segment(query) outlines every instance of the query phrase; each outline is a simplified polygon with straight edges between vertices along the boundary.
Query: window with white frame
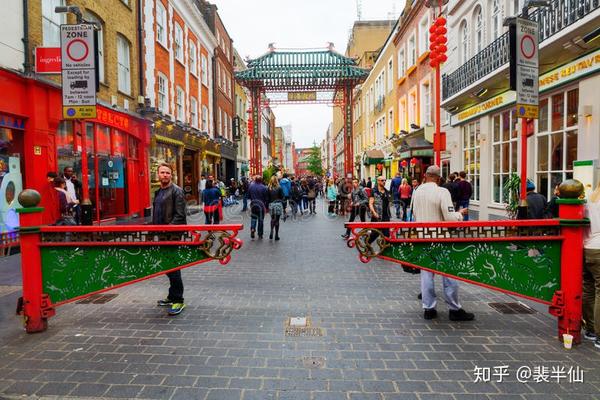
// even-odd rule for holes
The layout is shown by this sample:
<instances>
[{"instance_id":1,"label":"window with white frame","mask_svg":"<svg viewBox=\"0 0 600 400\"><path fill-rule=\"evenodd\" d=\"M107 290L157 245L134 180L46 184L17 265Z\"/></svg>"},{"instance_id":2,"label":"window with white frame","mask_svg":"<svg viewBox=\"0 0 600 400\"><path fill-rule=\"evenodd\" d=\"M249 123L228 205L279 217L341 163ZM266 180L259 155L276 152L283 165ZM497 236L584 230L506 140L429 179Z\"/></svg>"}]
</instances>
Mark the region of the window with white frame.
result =
<instances>
[{"instance_id":1,"label":"window with white frame","mask_svg":"<svg viewBox=\"0 0 600 400\"><path fill-rule=\"evenodd\" d=\"M573 163L577 158L578 134L578 118L579 96L578 89L574 88L566 91L557 93L541 100L539 104L539 118L537 123L536 146L536 171L537 191L550 198L555 186L565 180L573 177Z\"/></svg>"},{"instance_id":2,"label":"window with white frame","mask_svg":"<svg viewBox=\"0 0 600 400\"><path fill-rule=\"evenodd\" d=\"M399 122L398 129L401 130L406 130L407 126L407 122L406 124L407 119L406 112L407 112L406 105L406 97L404 97L399 101L398 122Z\"/></svg>"},{"instance_id":3,"label":"window with white frame","mask_svg":"<svg viewBox=\"0 0 600 400\"><path fill-rule=\"evenodd\" d=\"M513 11L512 15L517 15L522 12L523 2L523 0L513 0Z\"/></svg>"},{"instance_id":4,"label":"window with white frame","mask_svg":"<svg viewBox=\"0 0 600 400\"><path fill-rule=\"evenodd\" d=\"M417 93L416 89L409 93L408 118L409 117L408 125L414 124L418 125L419 121L416 119L418 118L417 111ZM412 127L411 130L413 130Z\"/></svg>"},{"instance_id":5,"label":"window with white frame","mask_svg":"<svg viewBox=\"0 0 600 400\"><path fill-rule=\"evenodd\" d=\"M393 81L394 83L393 74L393 61L391 58L388 62L387 79L388 80L387 87L388 85L387 90L389 92L393 90L394 86Z\"/></svg>"},{"instance_id":6,"label":"window with white frame","mask_svg":"<svg viewBox=\"0 0 600 400\"><path fill-rule=\"evenodd\" d=\"M104 53L104 24L96 15L89 12L87 12L83 15L86 21L97 23L102 28L95 31L97 32L98 44L97 48L98 58L98 66L99 82L105 82L105 76Z\"/></svg>"},{"instance_id":7,"label":"window with white frame","mask_svg":"<svg viewBox=\"0 0 600 400\"><path fill-rule=\"evenodd\" d=\"M168 94L167 90L168 81L166 76L162 73L158 73L157 80L157 106L158 110L164 113L168 113Z\"/></svg>"},{"instance_id":8,"label":"window with white frame","mask_svg":"<svg viewBox=\"0 0 600 400\"><path fill-rule=\"evenodd\" d=\"M403 46L399 51L398 54L398 77L401 78L405 76L406 72L406 66L405 51Z\"/></svg>"},{"instance_id":9,"label":"window with white frame","mask_svg":"<svg viewBox=\"0 0 600 400\"><path fill-rule=\"evenodd\" d=\"M167 28L167 14L166 10L164 6L160 0L156 0L156 40L164 46L167 47L167 34L166 36Z\"/></svg>"},{"instance_id":10,"label":"window with white frame","mask_svg":"<svg viewBox=\"0 0 600 400\"><path fill-rule=\"evenodd\" d=\"M190 71L192 74L197 76L197 48L194 42L190 40L189 45L189 65Z\"/></svg>"},{"instance_id":11,"label":"window with white frame","mask_svg":"<svg viewBox=\"0 0 600 400\"><path fill-rule=\"evenodd\" d=\"M500 2L500 0L491 0L492 3L490 8L491 12L491 36L490 40L492 41L496 39L500 36L502 27L502 12Z\"/></svg>"},{"instance_id":12,"label":"window with white frame","mask_svg":"<svg viewBox=\"0 0 600 400\"><path fill-rule=\"evenodd\" d=\"M416 46L416 40L414 32L409 39L408 44L408 65L413 67L416 63L417 58L416 51L417 51Z\"/></svg>"},{"instance_id":13,"label":"window with white frame","mask_svg":"<svg viewBox=\"0 0 600 400\"><path fill-rule=\"evenodd\" d=\"M183 31L180 25L176 23L175 24L174 46L175 58L181 62L183 62Z\"/></svg>"},{"instance_id":14,"label":"window with white frame","mask_svg":"<svg viewBox=\"0 0 600 400\"><path fill-rule=\"evenodd\" d=\"M55 7L60 6L64 6L64 0L45 0L41 2L42 6L42 24L43 42L44 46L53 47L60 47L60 25L65 23L65 14L55 12Z\"/></svg>"},{"instance_id":15,"label":"window with white frame","mask_svg":"<svg viewBox=\"0 0 600 400\"><path fill-rule=\"evenodd\" d=\"M418 42L419 50L419 55L423 54L428 50L429 38L429 15L425 15L421 20L419 24L419 44Z\"/></svg>"},{"instance_id":16,"label":"window with white frame","mask_svg":"<svg viewBox=\"0 0 600 400\"><path fill-rule=\"evenodd\" d=\"M394 124L393 113L393 109L390 109L388 112L388 120L387 118L388 124L387 131L387 135L390 136L393 134L394 134Z\"/></svg>"},{"instance_id":17,"label":"window with white frame","mask_svg":"<svg viewBox=\"0 0 600 400\"><path fill-rule=\"evenodd\" d=\"M480 192L479 188L480 184L480 145L479 141L480 133L480 121L476 120L475 122L467 123L461 127L463 143L463 169L467 174L467 179L471 184L473 189L472 200L480 200Z\"/></svg>"},{"instance_id":18,"label":"window with white frame","mask_svg":"<svg viewBox=\"0 0 600 400\"><path fill-rule=\"evenodd\" d=\"M180 121L184 121L184 92L182 88L178 86L177 85L176 92L176 107L175 113L176 115L176 119Z\"/></svg>"},{"instance_id":19,"label":"window with white frame","mask_svg":"<svg viewBox=\"0 0 600 400\"><path fill-rule=\"evenodd\" d=\"M496 203L504 203L508 202L508 193L504 193L504 185L513 173L517 173L518 157L518 136L517 132L518 120L516 116L515 110L508 110L492 116L492 200Z\"/></svg>"},{"instance_id":20,"label":"window with white frame","mask_svg":"<svg viewBox=\"0 0 600 400\"><path fill-rule=\"evenodd\" d=\"M118 75L118 90L125 94L130 95L131 93L131 82L130 59L130 43L126 38L119 34L117 37L117 53Z\"/></svg>"},{"instance_id":21,"label":"window with white frame","mask_svg":"<svg viewBox=\"0 0 600 400\"><path fill-rule=\"evenodd\" d=\"M205 85L209 84L208 83L208 63L207 58L203 53L201 56L201 73L202 83Z\"/></svg>"},{"instance_id":22,"label":"window with white frame","mask_svg":"<svg viewBox=\"0 0 600 400\"><path fill-rule=\"evenodd\" d=\"M474 16L475 38L475 50L478 54L483 49L484 45L484 32L483 15L482 10L480 6L478 6L475 11Z\"/></svg>"},{"instance_id":23,"label":"window with white frame","mask_svg":"<svg viewBox=\"0 0 600 400\"><path fill-rule=\"evenodd\" d=\"M202 125L201 129L204 131L208 131L208 108L204 105L202 105Z\"/></svg>"},{"instance_id":24,"label":"window with white frame","mask_svg":"<svg viewBox=\"0 0 600 400\"><path fill-rule=\"evenodd\" d=\"M430 82L426 81L421 84L421 100L422 102L420 110L421 110L421 116L420 121L425 125L431 125L432 122L431 117L431 91Z\"/></svg>"},{"instance_id":25,"label":"window with white frame","mask_svg":"<svg viewBox=\"0 0 600 400\"><path fill-rule=\"evenodd\" d=\"M469 57L469 34L467 21L463 20L461 23L460 28L461 48L460 46L461 64L465 64Z\"/></svg>"},{"instance_id":26,"label":"window with white frame","mask_svg":"<svg viewBox=\"0 0 600 400\"><path fill-rule=\"evenodd\" d=\"M190 108L191 126L195 128L198 128L198 103L195 97L191 97L190 100Z\"/></svg>"}]
</instances>

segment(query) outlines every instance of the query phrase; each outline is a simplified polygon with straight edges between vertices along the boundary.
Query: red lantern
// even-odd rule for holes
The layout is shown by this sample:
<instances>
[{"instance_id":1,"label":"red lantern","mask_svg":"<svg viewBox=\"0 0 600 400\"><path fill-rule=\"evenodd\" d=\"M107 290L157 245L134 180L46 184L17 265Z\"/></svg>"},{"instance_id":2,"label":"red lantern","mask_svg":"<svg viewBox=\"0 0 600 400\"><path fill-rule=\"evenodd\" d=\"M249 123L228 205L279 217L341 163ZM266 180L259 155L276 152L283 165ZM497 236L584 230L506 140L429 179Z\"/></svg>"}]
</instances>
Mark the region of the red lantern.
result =
<instances>
[{"instance_id":1,"label":"red lantern","mask_svg":"<svg viewBox=\"0 0 600 400\"><path fill-rule=\"evenodd\" d=\"M438 26L445 26L446 24L446 19L442 16L441 16L436 19L435 24Z\"/></svg>"},{"instance_id":2,"label":"red lantern","mask_svg":"<svg viewBox=\"0 0 600 400\"><path fill-rule=\"evenodd\" d=\"M413 166L417 164L417 160L414 156L413 158L411 158L410 162L411 166Z\"/></svg>"},{"instance_id":3,"label":"red lantern","mask_svg":"<svg viewBox=\"0 0 600 400\"><path fill-rule=\"evenodd\" d=\"M447 49L447 46L445 45L437 45L435 50L441 54L446 53Z\"/></svg>"},{"instance_id":4,"label":"red lantern","mask_svg":"<svg viewBox=\"0 0 600 400\"><path fill-rule=\"evenodd\" d=\"M440 62L443 63L447 61L447 55L445 54L440 54L437 59L439 63Z\"/></svg>"},{"instance_id":5,"label":"red lantern","mask_svg":"<svg viewBox=\"0 0 600 400\"><path fill-rule=\"evenodd\" d=\"M436 34L439 35L445 35L447 32L447 28L444 26L438 26L435 31Z\"/></svg>"},{"instance_id":6,"label":"red lantern","mask_svg":"<svg viewBox=\"0 0 600 400\"><path fill-rule=\"evenodd\" d=\"M400 164L402 168L406 168L408 163L407 162L406 160L402 160Z\"/></svg>"}]
</instances>

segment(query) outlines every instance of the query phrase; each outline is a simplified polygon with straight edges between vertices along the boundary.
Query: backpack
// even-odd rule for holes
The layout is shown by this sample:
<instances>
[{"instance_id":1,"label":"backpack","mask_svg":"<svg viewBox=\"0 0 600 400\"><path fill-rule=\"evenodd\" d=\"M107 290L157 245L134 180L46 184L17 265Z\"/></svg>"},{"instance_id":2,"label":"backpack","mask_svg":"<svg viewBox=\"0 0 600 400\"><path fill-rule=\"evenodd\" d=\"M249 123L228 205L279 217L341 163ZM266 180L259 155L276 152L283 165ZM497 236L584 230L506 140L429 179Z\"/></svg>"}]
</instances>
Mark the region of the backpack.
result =
<instances>
[{"instance_id":1,"label":"backpack","mask_svg":"<svg viewBox=\"0 0 600 400\"><path fill-rule=\"evenodd\" d=\"M291 194L292 198L296 199L301 197L301 193L299 188L298 185L293 183L291 189Z\"/></svg>"}]
</instances>

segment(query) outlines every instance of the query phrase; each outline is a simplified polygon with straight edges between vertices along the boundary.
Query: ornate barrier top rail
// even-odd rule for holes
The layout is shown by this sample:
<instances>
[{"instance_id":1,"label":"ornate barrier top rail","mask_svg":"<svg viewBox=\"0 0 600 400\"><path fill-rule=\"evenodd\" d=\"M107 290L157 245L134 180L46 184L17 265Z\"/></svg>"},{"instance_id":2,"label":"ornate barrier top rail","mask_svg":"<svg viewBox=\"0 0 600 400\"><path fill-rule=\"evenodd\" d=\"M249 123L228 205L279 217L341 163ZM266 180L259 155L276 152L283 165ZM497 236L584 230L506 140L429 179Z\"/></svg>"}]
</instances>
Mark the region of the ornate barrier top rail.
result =
<instances>
[{"instance_id":1,"label":"ornate barrier top rail","mask_svg":"<svg viewBox=\"0 0 600 400\"><path fill-rule=\"evenodd\" d=\"M474 227L535 227L556 226L560 226L560 220L556 219L542 219L538 220L505 220L483 221L470 221L450 222L446 221L438 222L372 222L366 223L360 222L346 223L345 225L351 229L358 228L374 228L378 229L395 228L412 228L435 227L455 228Z\"/></svg>"},{"instance_id":2,"label":"ornate barrier top rail","mask_svg":"<svg viewBox=\"0 0 600 400\"><path fill-rule=\"evenodd\" d=\"M160 231L164 232L181 231L225 231L232 230L236 232L244 228L242 224L224 224L222 225L118 225L96 226L44 226L39 229L42 233L65 232L150 232L155 232Z\"/></svg>"}]
</instances>

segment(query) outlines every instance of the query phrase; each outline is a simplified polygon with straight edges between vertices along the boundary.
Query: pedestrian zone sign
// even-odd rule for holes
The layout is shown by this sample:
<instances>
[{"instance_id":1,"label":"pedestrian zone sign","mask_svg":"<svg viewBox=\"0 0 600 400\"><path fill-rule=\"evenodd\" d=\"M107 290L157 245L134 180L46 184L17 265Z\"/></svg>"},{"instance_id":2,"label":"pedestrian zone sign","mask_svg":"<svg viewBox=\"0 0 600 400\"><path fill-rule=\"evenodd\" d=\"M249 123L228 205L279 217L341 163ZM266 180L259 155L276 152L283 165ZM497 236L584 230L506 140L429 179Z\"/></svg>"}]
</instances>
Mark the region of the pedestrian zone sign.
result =
<instances>
[{"instance_id":1,"label":"pedestrian zone sign","mask_svg":"<svg viewBox=\"0 0 600 400\"><path fill-rule=\"evenodd\" d=\"M90 24L78 24L74 25L61 25L61 57L63 116L64 119L96 118L96 53L94 37L94 26Z\"/></svg>"},{"instance_id":2,"label":"pedestrian zone sign","mask_svg":"<svg viewBox=\"0 0 600 400\"><path fill-rule=\"evenodd\" d=\"M524 18L517 18L516 25L516 90L517 94L516 105L517 116L520 118L538 118L539 92L539 68L538 23Z\"/></svg>"}]
</instances>

